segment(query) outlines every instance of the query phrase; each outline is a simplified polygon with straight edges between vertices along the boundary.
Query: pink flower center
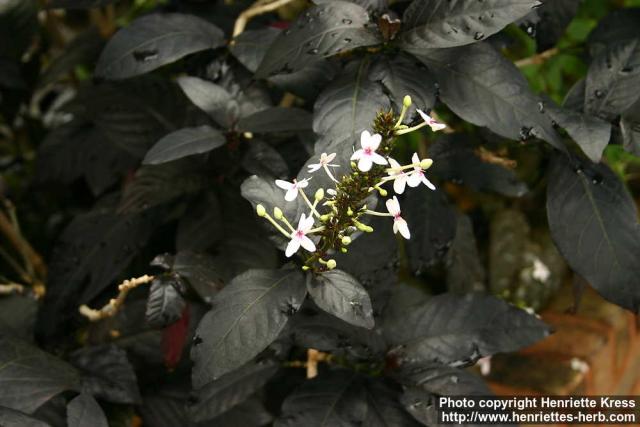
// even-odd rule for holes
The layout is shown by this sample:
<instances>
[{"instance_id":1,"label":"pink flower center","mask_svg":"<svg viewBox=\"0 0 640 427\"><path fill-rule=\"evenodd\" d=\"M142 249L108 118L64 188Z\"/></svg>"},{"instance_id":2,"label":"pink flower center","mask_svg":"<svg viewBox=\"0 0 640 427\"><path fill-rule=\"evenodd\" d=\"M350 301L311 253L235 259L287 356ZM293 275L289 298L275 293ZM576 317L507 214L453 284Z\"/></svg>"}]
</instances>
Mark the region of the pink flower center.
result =
<instances>
[{"instance_id":1,"label":"pink flower center","mask_svg":"<svg viewBox=\"0 0 640 427\"><path fill-rule=\"evenodd\" d=\"M369 147L365 148L364 147L364 151L363 149L365 155L369 155L368 156L372 154L372 149Z\"/></svg>"},{"instance_id":2,"label":"pink flower center","mask_svg":"<svg viewBox=\"0 0 640 427\"><path fill-rule=\"evenodd\" d=\"M399 212L393 215L394 221L397 221L402 219L401 217L401 213Z\"/></svg>"},{"instance_id":3,"label":"pink flower center","mask_svg":"<svg viewBox=\"0 0 640 427\"><path fill-rule=\"evenodd\" d=\"M302 230L298 230L295 232L295 236L298 238L301 238L305 236L305 234Z\"/></svg>"}]
</instances>

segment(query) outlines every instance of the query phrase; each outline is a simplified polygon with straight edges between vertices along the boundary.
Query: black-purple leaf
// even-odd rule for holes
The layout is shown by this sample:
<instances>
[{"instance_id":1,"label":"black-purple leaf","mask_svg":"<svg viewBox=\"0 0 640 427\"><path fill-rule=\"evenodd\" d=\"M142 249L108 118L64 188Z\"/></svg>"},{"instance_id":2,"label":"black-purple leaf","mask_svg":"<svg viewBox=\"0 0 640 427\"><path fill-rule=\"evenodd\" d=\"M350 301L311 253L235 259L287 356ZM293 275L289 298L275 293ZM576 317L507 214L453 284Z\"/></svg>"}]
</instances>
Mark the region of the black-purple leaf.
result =
<instances>
[{"instance_id":1,"label":"black-purple leaf","mask_svg":"<svg viewBox=\"0 0 640 427\"><path fill-rule=\"evenodd\" d=\"M307 292L302 274L296 270L249 270L233 279L228 285L213 298L212 308L202 319L197 329L196 334L199 344L193 346L191 353L194 364L192 379L194 386L198 388L241 366L257 355L276 339L285 326L288 320L298 309L304 300Z\"/></svg>"},{"instance_id":2,"label":"black-purple leaf","mask_svg":"<svg viewBox=\"0 0 640 427\"><path fill-rule=\"evenodd\" d=\"M145 317L148 324L154 328L162 328L174 323L181 318L186 303L178 291L180 284L176 283L176 278L169 276L161 275L153 280L151 285L147 302Z\"/></svg>"},{"instance_id":3,"label":"black-purple leaf","mask_svg":"<svg viewBox=\"0 0 640 427\"><path fill-rule=\"evenodd\" d=\"M56 357L20 340L5 336L0 336L0 405L9 408L31 414L39 407L57 394L67 390L80 391L80 375L74 368Z\"/></svg>"},{"instance_id":4,"label":"black-purple leaf","mask_svg":"<svg viewBox=\"0 0 640 427\"><path fill-rule=\"evenodd\" d=\"M224 135L218 130L206 125L198 127L186 128L178 130L167 135L158 141L147 153L143 161L143 164L157 165L179 159L187 156L206 153L220 147L225 144L226 140Z\"/></svg>"},{"instance_id":5,"label":"black-purple leaf","mask_svg":"<svg viewBox=\"0 0 640 427\"><path fill-rule=\"evenodd\" d=\"M480 293L471 293L462 296L448 293L432 297L423 304L414 307L404 315L404 321L394 323L394 328L385 328L385 336L390 343L396 346L392 351L401 361L415 361L440 363L452 366L464 366L475 363L479 358L497 353L514 351L532 344L548 335L550 329L536 317L491 295Z\"/></svg>"},{"instance_id":6,"label":"black-purple leaf","mask_svg":"<svg viewBox=\"0 0 640 427\"><path fill-rule=\"evenodd\" d=\"M190 416L196 421L202 421L214 418L243 402L250 396L259 390L278 370L278 363L267 361L256 363L250 363L207 384L195 391L195 403L189 406Z\"/></svg>"},{"instance_id":7,"label":"black-purple leaf","mask_svg":"<svg viewBox=\"0 0 640 427\"><path fill-rule=\"evenodd\" d=\"M87 394L81 394L70 401L67 407L67 419L69 427L83 427L87 426L96 427L108 427L107 419L100 406L92 396Z\"/></svg>"},{"instance_id":8,"label":"black-purple leaf","mask_svg":"<svg viewBox=\"0 0 640 427\"><path fill-rule=\"evenodd\" d=\"M486 38L501 30L507 25L526 15L536 6L542 4L536 0L459 0L455 1L439 0L414 0L405 11L403 18L403 24L406 29L400 35L402 45L414 48L424 49L433 48L447 48L469 44Z\"/></svg>"},{"instance_id":9,"label":"black-purple leaf","mask_svg":"<svg viewBox=\"0 0 640 427\"><path fill-rule=\"evenodd\" d=\"M433 72L441 88L440 97L457 115L478 126L485 126L494 132L507 138L524 140L534 137L541 138L560 150L566 149L553 127L551 119L538 109L540 99L530 91L528 82L512 62L507 59L488 43L479 43L469 46L447 49L438 49L427 52L413 51Z\"/></svg>"},{"instance_id":10,"label":"black-purple leaf","mask_svg":"<svg viewBox=\"0 0 640 427\"><path fill-rule=\"evenodd\" d=\"M173 13L174 14L152 14L139 18L115 34L107 44L100 57L95 72L97 77L112 79L123 79L145 73L175 61L189 54L204 50L217 48L224 43L224 35L221 30L212 24L196 16Z\"/></svg>"},{"instance_id":11,"label":"black-purple leaf","mask_svg":"<svg viewBox=\"0 0 640 427\"><path fill-rule=\"evenodd\" d=\"M640 273L640 227L635 203L620 179L604 164L591 164L575 159L570 160L564 156L556 156L551 167L547 192L547 214L552 237L558 248L573 270L585 279L605 298L636 313L640 307L640 288L636 279Z\"/></svg>"},{"instance_id":12,"label":"black-purple leaf","mask_svg":"<svg viewBox=\"0 0 640 427\"><path fill-rule=\"evenodd\" d=\"M365 27L369 22L369 17L365 9L356 4L342 1L333 1L310 8L302 14L292 23L290 27L279 34L269 48L256 72L256 76L260 78L270 77L277 74L291 73L299 70L310 63L335 54L360 47L374 45L380 42L376 34Z\"/></svg>"},{"instance_id":13,"label":"black-purple leaf","mask_svg":"<svg viewBox=\"0 0 640 427\"><path fill-rule=\"evenodd\" d=\"M369 329L373 328L374 321L371 303L368 293L355 278L341 270L334 269L320 274L316 276L309 276L307 283L307 288L309 293L316 305L328 313L333 315L351 324Z\"/></svg>"}]
</instances>

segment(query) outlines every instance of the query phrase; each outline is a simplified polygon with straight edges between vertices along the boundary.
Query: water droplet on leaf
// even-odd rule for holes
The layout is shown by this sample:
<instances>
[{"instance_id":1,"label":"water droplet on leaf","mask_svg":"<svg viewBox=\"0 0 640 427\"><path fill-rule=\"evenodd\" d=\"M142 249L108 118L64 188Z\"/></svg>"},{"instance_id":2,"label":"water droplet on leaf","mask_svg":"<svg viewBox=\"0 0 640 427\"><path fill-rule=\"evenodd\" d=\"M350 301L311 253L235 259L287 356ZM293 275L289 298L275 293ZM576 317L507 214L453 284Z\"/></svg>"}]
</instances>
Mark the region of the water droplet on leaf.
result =
<instances>
[{"instance_id":1,"label":"water droplet on leaf","mask_svg":"<svg viewBox=\"0 0 640 427\"><path fill-rule=\"evenodd\" d=\"M156 59L160 56L157 50L141 50L139 51L134 51L133 54L134 58L138 61L143 62L148 62Z\"/></svg>"},{"instance_id":2,"label":"water droplet on leaf","mask_svg":"<svg viewBox=\"0 0 640 427\"><path fill-rule=\"evenodd\" d=\"M484 38L484 34L481 32L476 32L474 35L474 39L477 40L482 40L480 39Z\"/></svg>"},{"instance_id":3,"label":"water droplet on leaf","mask_svg":"<svg viewBox=\"0 0 640 427\"><path fill-rule=\"evenodd\" d=\"M343 19L342 18L342 23L348 25L352 24L352 20L350 19L345 19L347 18Z\"/></svg>"}]
</instances>

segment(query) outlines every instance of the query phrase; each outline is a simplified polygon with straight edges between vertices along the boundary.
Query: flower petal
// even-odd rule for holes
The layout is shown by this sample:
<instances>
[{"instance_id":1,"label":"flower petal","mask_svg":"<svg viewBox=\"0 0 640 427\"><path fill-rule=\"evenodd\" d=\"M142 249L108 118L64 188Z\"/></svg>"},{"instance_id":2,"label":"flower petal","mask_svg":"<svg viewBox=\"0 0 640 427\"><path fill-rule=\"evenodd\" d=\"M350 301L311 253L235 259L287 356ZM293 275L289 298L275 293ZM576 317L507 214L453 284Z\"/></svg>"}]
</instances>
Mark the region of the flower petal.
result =
<instances>
[{"instance_id":1,"label":"flower petal","mask_svg":"<svg viewBox=\"0 0 640 427\"><path fill-rule=\"evenodd\" d=\"M300 244L301 244L303 248L310 252L314 252L316 249L316 247L314 243L309 237L305 236L303 236L300 240Z\"/></svg>"},{"instance_id":2,"label":"flower petal","mask_svg":"<svg viewBox=\"0 0 640 427\"><path fill-rule=\"evenodd\" d=\"M382 140L382 136L379 134L375 134L371 136L369 140L369 145L372 150L377 150Z\"/></svg>"},{"instance_id":3,"label":"flower petal","mask_svg":"<svg viewBox=\"0 0 640 427\"><path fill-rule=\"evenodd\" d=\"M399 168L402 166L396 160L390 157L388 159L389 164L391 167L392 168ZM401 173L402 172L388 172L389 175L393 175Z\"/></svg>"},{"instance_id":4,"label":"flower petal","mask_svg":"<svg viewBox=\"0 0 640 427\"><path fill-rule=\"evenodd\" d=\"M327 155L326 154L325 161L327 163L333 161L336 156L336 153L332 153ZM322 153L325 154L327 153Z\"/></svg>"},{"instance_id":5,"label":"flower petal","mask_svg":"<svg viewBox=\"0 0 640 427\"><path fill-rule=\"evenodd\" d=\"M414 152L414 154L412 156L412 163L420 163L420 160L418 154Z\"/></svg>"},{"instance_id":6,"label":"flower petal","mask_svg":"<svg viewBox=\"0 0 640 427\"><path fill-rule=\"evenodd\" d=\"M434 184L430 182L430 180L426 178L427 177L423 175L421 176L422 180L422 184L423 182L429 189L433 190L437 189L436 188Z\"/></svg>"},{"instance_id":7,"label":"flower petal","mask_svg":"<svg viewBox=\"0 0 640 427\"><path fill-rule=\"evenodd\" d=\"M373 162L380 165L384 165L388 164L387 159L382 156L379 154L374 152L374 153L371 154L371 158Z\"/></svg>"},{"instance_id":8,"label":"flower petal","mask_svg":"<svg viewBox=\"0 0 640 427\"><path fill-rule=\"evenodd\" d=\"M439 131L445 129L447 126L445 124L437 122L434 119L433 123L429 124L430 127L433 132Z\"/></svg>"},{"instance_id":9,"label":"flower petal","mask_svg":"<svg viewBox=\"0 0 640 427\"><path fill-rule=\"evenodd\" d=\"M277 186L282 189L287 190L288 190L296 185L295 184L282 180L276 180L275 182L276 186Z\"/></svg>"},{"instance_id":10,"label":"flower petal","mask_svg":"<svg viewBox=\"0 0 640 427\"><path fill-rule=\"evenodd\" d=\"M392 197L394 198L388 199L385 202L388 212L394 216L400 213L400 206L396 196Z\"/></svg>"},{"instance_id":11,"label":"flower petal","mask_svg":"<svg viewBox=\"0 0 640 427\"><path fill-rule=\"evenodd\" d=\"M371 135L368 130L363 130L361 133L360 139L361 147L364 149L370 147L370 143Z\"/></svg>"},{"instance_id":12,"label":"flower petal","mask_svg":"<svg viewBox=\"0 0 640 427\"><path fill-rule=\"evenodd\" d=\"M290 257L295 253L297 252L300 247L301 242L298 238L294 237L290 241L287 246L285 252L286 257Z\"/></svg>"},{"instance_id":13,"label":"flower petal","mask_svg":"<svg viewBox=\"0 0 640 427\"><path fill-rule=\"evenodd\" d=\"M308 182L310 178L304 178L296 183L298 188L305 188L308 186Z\"/></svg>"},{"instance_id":14,"label":"flower petal","mask_svg":"<svg viewBox=\"0 0 640 427\"><path fill-rule=\"evenodd\" d=\"M311 214L309 217L305 217L305 216L304 212L301 216L298 226L298 230L302 230L301 231L306 234L308 231L312 229L315 221L314 220L313 216Z\"/></svg>"},{"instance_id":15,"label":"flower petal","mask_svg":"<svg viewBox=\"0 0 640 427\"><path fill-rule=\"evenodd\" d=\"M404 192L407 182L407 176L403 174L403 175L397 177L394 181L393 187L396 194L401 194Z\"/></svg>"},{"instance_id":16,"label":"flower petal","mask_svg":"<svg viewBox=\"0 0 640 427\"><path fill-rule=\"evenodd\" d=\"M417 187L420 184L421 180L421 175L415 172L411 172L413 173L408 174L408 185L413 188Z\"/></svg>"},{"instance_id":17,"label":"flower petal","mask_svg":"<svg viewBox=\"0 0 640 427\"><path fill-rule=\"evenodd\" d=\"M298 194L298 190L295 186L286 191L285 200L289 202L293 201L297 198Z\"/></svg>"},{"instance_id":18,"label":"flower petal","mask_svg":"<svg viewBox=\"0 0 640 427\"><path fill-rule=\"evenodd\" d=\"M400 217L401 218L396 218L394 223L402 236L406 239L410 239L410 233L407 222L402 218Z\"/></svg>"},{"instance_id":19,"label":"flower petal","mask_svg":"<svg viewBox=\"0 0 640 427\"><path fill-rule=\"evenodd\" d=\"M313 164L307 165L308 171L308 173L312 173L317 171L318 170L322 167L322 164L318 163L320 164Z\"/></svg>"},{"instance_id":20,"label":"flower petal","mask_svg":"<svg viewBox=\"0 0 640 427\"><path fill-rule=\"evenodd\" d=\"M371 156L364 156L359 159L358 165L358 169L363 172L367 172L371 169L372 165L372 161Z\"/></svg>"},{"instance_id":21,"label":"flower petal","mask_svg":"<svg viewBox=\"0 0 640 427\"><path fill-rule=\"evenodd\" d=\"M350 160L358 160L364 155L364 151L361 149L359 149L354 152L351 157Z\"/></svg>"}]
</instances>

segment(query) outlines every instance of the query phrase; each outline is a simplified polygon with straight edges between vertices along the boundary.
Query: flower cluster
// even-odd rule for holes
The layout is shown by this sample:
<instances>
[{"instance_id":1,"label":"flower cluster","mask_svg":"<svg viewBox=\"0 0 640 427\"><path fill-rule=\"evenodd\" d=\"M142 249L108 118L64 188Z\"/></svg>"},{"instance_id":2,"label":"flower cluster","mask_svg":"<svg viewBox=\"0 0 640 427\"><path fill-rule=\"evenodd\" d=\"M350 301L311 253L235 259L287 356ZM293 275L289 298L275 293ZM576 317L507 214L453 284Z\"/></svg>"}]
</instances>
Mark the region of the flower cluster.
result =
<instances>
[{"instance_id":1,"label":"flower cluster","mask_svg":"<svg viewBox=\"0 0 640 427\"><path fill-rule=\"evenodd\" d=\"M322 153L318 162L307 165L308 173L312 174L322 170L335 184L335 188L324 190L318 188L312 202L305 193L311 178L291 181L276 180L275 184L284 191L284 201L293 202L300 196L309 208L309 214L302 213L295 228L278 207L274 208L273 215L269 214L263 205L257 205L257 214L266 219L289 240L284 254L289 258L302 248L310 254L305 261L303 269L317 268L321 271L335 268L336 262L328 257L337 250L345 252L351 240L349 236L357 231L372 232L374 228L361 222L362 216L367 215L389 217L393 219L393 232L409 240L411 236L408 224L403 217L397 196L387 199L385 203L387 212L379 212L368 209L365 202L371 192L376 191L382 196L387 196L387 192L381 185L391 182L395 194L402 194L407 187L417 187L421 184L434 191L435 187L424 174L433 163L431 159L420 159L417 153L413 154L410 164L403 165L389 156L393 142L396 136L428 126L434 131L441 130L446 127L419 109L417 111L424 121L411 129L401 123L411 103L410 97L406 95L400 116L396 120L391 113L381 113L377 120L377 134L364 130L360 136L360 146L350 158L352 173L344 175L341 180L336 179L332 170L341 166L333 163L337 153Z\"/></svg>"}]
</instances>

